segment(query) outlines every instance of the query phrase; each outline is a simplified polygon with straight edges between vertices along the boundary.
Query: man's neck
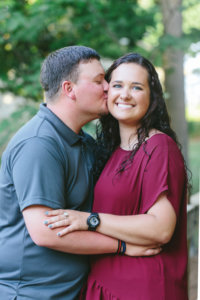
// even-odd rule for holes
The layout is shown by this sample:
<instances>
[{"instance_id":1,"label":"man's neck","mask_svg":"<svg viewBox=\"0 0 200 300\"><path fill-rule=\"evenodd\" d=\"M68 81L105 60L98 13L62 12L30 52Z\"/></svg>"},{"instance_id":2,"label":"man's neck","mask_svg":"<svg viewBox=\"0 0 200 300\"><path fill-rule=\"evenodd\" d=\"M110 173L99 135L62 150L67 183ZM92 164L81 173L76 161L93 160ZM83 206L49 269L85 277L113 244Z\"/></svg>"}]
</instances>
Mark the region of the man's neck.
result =
<instances>
[{"instance_id":1,"label":"man's neck","mask_svg":"<svg viewBox=\"0 0 200 300\"><path fill-rule=\"evenodd\" d=\"M47 107L66 125L72 130L76 133L78 134L80 131L83 125L81 124L80 120L75 117L73 111L74 110L68 109L70 110L63 109L61 105L49 103L47 103Z\"/></svg>"}]
</instances>

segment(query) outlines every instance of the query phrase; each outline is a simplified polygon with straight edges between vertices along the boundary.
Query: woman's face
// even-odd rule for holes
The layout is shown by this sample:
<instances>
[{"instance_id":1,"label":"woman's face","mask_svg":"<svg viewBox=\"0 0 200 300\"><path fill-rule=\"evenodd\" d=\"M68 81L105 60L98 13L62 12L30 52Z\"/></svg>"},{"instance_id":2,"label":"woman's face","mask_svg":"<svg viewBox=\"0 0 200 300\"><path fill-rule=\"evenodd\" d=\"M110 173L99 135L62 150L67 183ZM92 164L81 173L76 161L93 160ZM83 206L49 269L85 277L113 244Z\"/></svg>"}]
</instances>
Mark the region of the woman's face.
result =
<instances>
[{"instance_id":1,"label":"woman's face","mask_svg":"<svg viewBox=\"0 0 200 300\"><path fill-rule=\"evenodd\" d=\"M120 65L114 70L112 74L108 92L108 108L110 113L121 123L138 127L142 118L143 118L147 111L150 103L150 90L148 80L148 74L146 69L135 63L125 63Z\"/></svg>"}]
</instances>

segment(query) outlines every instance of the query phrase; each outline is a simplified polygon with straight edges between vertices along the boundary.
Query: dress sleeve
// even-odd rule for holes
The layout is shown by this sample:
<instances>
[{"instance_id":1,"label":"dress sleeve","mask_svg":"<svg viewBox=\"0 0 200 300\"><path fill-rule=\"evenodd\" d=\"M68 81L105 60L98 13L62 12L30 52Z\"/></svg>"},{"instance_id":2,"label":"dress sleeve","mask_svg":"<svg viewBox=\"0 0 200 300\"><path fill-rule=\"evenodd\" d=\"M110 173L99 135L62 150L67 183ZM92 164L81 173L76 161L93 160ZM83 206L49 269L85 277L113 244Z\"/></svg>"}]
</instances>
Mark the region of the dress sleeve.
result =
<instances>
[{"instance_id":1,"label":"dress sleeve","mask_svg":"<svg viewBox=\"0 0 200 300\"><path fill-rule=\"evenodd\" d=\"M162 136L161 142L156 145L153 149L151 153L147 164L144 173L142 185L140 213L146 213L152 206L156 201L162 192L166 191L168 200L170 201L174 209L177 216L179 215L179 211L182 200L185 195L186 191L186 176L183 158L182 159L182 155L174 141L169 138L165 141Z\"/></svg>"},{"instance_id":2,"label":"dress sleeve","mask_svg":"<svg viewBox=\"0 0 200 300\"><path fill-rule=\"evenodd\" d=\"M15 188L21 211L26 207L33 205L43 205L55 209L64 207L65 199L64 200L65 176L64 165L55 142L42 138L35 137L26 142L17 152L12 154L12 171L14 184Z\"/></svg>"}]
</instances>

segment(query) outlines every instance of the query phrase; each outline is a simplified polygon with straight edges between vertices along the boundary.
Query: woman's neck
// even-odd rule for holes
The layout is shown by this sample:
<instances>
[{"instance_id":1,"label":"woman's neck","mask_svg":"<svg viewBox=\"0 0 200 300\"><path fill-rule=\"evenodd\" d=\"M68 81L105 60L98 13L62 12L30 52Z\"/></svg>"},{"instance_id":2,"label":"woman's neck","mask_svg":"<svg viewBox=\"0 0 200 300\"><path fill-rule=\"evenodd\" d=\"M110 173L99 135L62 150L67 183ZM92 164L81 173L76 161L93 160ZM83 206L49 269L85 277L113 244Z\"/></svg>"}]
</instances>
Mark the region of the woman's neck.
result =
<instances>
[{"instance_id":1,"label":"woman's neck","mask_svg":"<svg viewBox=\"0 0 200 300\"><path fill-rule=\"evenodd\" d=\"M137 127L130 126L125 126L121 124L119 126L120 134L121 144L120 142L120 147L125 150L132 150L134 146L138 141L137 131Z\"/></svg>"}]
</instances>

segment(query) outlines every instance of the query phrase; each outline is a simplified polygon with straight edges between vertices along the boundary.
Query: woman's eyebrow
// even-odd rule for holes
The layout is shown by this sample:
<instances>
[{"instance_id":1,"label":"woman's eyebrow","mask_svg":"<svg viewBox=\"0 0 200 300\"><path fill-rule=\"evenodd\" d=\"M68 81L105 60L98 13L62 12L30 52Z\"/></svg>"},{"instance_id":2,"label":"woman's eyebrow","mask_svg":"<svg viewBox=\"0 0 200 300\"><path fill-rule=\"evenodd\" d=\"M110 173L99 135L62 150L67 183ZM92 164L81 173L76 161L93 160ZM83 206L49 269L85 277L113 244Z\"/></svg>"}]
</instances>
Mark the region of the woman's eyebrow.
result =
<instances>
[{"instance_id":1,"label":"woman's eyebrow","mask_svg":"<svg viewBox=\"0 0 200 300\"><path fill-rule=\"evenodd\" d=\"M140 82L132 82L132 84L140 85L144 86L145 85Z\"/></svg>"},{"instance_id":2,"label":"woman's eyebrow","mask_svg":"<svg viewBox=\"0 0 200 300\"><path fill-rule=\"evenodd\" d=\"M145 85L139 82L134 81L130 83L132 84L139 85L143 86ZM116 81L112 81L112 83L121 83L124 81L118 80L114 80Z\"/></svg>"}]
</instances>

